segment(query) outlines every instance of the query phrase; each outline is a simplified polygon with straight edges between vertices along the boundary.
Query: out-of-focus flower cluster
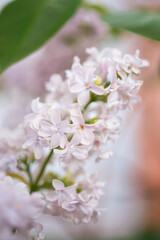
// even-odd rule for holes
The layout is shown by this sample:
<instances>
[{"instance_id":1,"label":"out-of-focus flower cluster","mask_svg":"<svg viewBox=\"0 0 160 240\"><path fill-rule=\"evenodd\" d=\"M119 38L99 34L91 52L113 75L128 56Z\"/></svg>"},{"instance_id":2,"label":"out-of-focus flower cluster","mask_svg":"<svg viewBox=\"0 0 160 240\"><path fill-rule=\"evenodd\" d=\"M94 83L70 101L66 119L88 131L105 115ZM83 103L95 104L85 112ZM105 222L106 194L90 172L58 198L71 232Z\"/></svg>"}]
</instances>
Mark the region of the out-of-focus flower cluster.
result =
<instances>
[{"instance_id":1,"label":"out-of-focus flower cluster","mask_svg":"<svg viewBox=\"0 0 160 240\"><path fill-rule=\"evenodd\" d=\"M18 183L14 183L13 179L9 177L6 177L0 180L0 213L1 211L0 218L0 236L2 240L8 240L13 239L17 240L30 239L32 235L35 239L43 239L42 226L35 221L37 217L40 213L43 205L41 198L39 197L37 193L30 195L27 189L25 184L20 182Z\"/></svg>"},{"instance_id":2,"label":"out-of-focus flower cluster","mask_svg":"<svg viewBox=\"0 0 160 240\"><path fill-rule=\"evenodd\" d=\"M125 4L127 8L135 8L139 9L139 8L143 9L158 10L156 9L160 8L160 2L158 0L148 1L142 0L138 0L127 2L129 1L124 0L124 4Z\"/></svg>"},{"instance_id":3,"label":"out-of-focus flower cluster","mask_svg":"<svg viewBox=\"0 0 160 240\"><path fill-rule=\"evenodd\" d=\"M1 138L0 172L11 177L13 182L4 179L0 184L0 207L3 212L0 217L0 229L3 228L5 233L0 232L0 236L7 233L11 234L15 237L20 235L25 239L43 239L43 235L41 227L35 223L35 211L40 209L42 212L55 216L60 216L77 224L82 222L87 223L93 220L95 221L100 212L97 207L103 191L104 182L100 181L97 172L89 176L85 170L85 165L89 159L97 161L111 157L113 153L108 148L107 144L110 140L114 140L119 135L121 123L119 112L129 107L131 109L133 104L139 101L138 92L143 82L136 77L140 74L140 68L148 66L148 62L139 58L139 53L137 50L135 55L123 55L121 51L107 48L99 52L96 48L91 48L86 51L90 55L85 62L81 63L79 58L75 56L71 69L66 71L65 80L58 74L52 75L49 82L46 85L47 92L44 103L38 98L33 100L31 106L32 112L25 116L24 123L19 126L15 131L9 135ZM55 161L59 162L62 169L61 174L46 169L48 165L53 165ZM26 186L28 193L21 194L21 184L14 181L22 181ZM40 204L39 194L38 200L34 202L34 192L41 193L42 204ZM33 231L34 227L34 234L32 238Z\"/></svg>"},{"instance_id":4,"label":"out-of-focus flower cluster","mask_svg":"<svg viewBox=\"0 0 160 240\"><path fill-rule=\"evenodd\" d=\"M53 73L57 73L64 74L65 69L70 68L74 56L77 55L84 59L85 55L84 49L92 46L98 43L104 39L107 34L107 28L105 23L101 20L100 15L96 12L92 10L80 9L76 14L62 29L59 33L55 36L43 47L35 53L16 64L11 67L3 74L2 79L4 79L4 85L9 89L14 88L15 84L20 89L28 93L33 96L37 96L37 94L43 94L45 89L45 83Z\"/></svg>"}]
</instances>

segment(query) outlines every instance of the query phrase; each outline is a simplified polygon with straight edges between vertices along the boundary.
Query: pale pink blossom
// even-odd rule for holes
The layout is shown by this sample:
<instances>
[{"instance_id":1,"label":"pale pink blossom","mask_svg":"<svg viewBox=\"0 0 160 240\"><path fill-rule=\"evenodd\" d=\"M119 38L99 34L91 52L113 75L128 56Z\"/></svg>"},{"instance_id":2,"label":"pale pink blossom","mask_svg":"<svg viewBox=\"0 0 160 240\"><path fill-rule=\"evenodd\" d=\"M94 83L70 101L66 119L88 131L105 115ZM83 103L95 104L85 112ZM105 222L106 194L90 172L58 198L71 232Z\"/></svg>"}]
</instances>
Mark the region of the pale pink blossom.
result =
<instances>
[{"instance_id":1,"label":"pale pink blossom","mask_svg":"<svg viewBox=\"0 0 160 240\"><path fill-rule=\"evenodd\" d=\"M135 54L133 56L128 54L124 55L122 59L119 62L119 63L121 67L126 73L130 74L132 73L137 75L140 74L140 68L147 67L149 66L149 62L146 60L140 59L139 54L140 54L139 50L136 50Z\"/></svg>"},{"instance_id":2,"label":"pale pink blossom","mask_svg":"<svg viewBox=\"0 0 160 240\"><path fill-rule=\"evenodd\" d=\"M47 196L47 199L53 201L53 202L57 201L58 205L62 205L63 202L68 200L69 201L74 199L75 197L76 192L77 184L66 187L65 188L64 183L58 180L53 180L53 186L55 190L51 194L50 192Z\"/></svg>"},{"instance_id":3,"label":"pale pink blossom","mask_svg":"<svg viewBox=\"0 0 160 240\"><path fill-rule=\"evenodd\" d=\"M67 135L66 137L65 133L72 133L72 131L71 124L70 126L68 120L61 120L61 116L59 111L52 109L49 113L48 119L45 119L41 121L39 130L38 131L38 135L48 141L51 148L55 148L59 146L62 148L64 148L67 142Z\"/></svg>"},{"instance_id":4,"label":"pale pink blossom","mask_svg":"<svg viewBox=\"0 0 160 240\"><path fill-rule=\"evenodd\" d=\"M59 159L60 160L67 164L68 163L69 163L74 160L72 159L74 158L80 160L80 161L86 159L88 156L88 152L89 150L87 146L80 145L81 139L78 135L74 135L69 143L68 141L64 149L60 150L59 149L55 149L55 153L60 156Z\"/></svg>"},{"instance_id":5,"label":"pale pink blossom","mask_svg":"<svg viewBox=\"0 0 160 240\"><path fill-rule=\"evenodd\" d=\"M100 181L99 178L99 174L97 173L95 173L85 178L83 178L83 180L78 183L82 186L83 190L83 193L84 191L86 195L94 197L96 199L100 199L101 196L104 195L104 191L103 189L105 185L105 182Z\"/></svg>"},{"instance_id":6,"label":"pale pink blossom","mask_svg":"<svg viewBox=\"0 0 160 240\"><path fill-rule=\"evenodd\" d=\"M90 56L85 62L81 64L79 59L75 58L71 70L66 71L66 79L63 80L60 75L53 75L46 87L48 92L43 102L38 98L33 100L31 104L31 113L26 116L22 128L22 134L14 134L12 131L7 137L1 133L0 142L0 177L3 178L11 169L18 174L16 177L25 182L27 174L27 186L30 187L30 191L36 191L41 192L43 188L43 199L45 203L44 212L54 216L60 216L76 224L81 223L86 223L96 219L99 214L97 209L101 195L103 195L103 189L104 183L99 180L96 174L88 176L85 171L85 165L90 158L98 162L102 159L107 159L113 155L107 144L110 140L114 141L120 135L121 124L120 111L130 108L139 100L138 93L143 82L136 78L140 72L140 68L147 65L146 61L140 59L138 51L135 55L124 55L120 50L107 48L101 51L94 48L87 50ZM29 193L28 189L22 184L15 185L10 179L6 181L0 181L0 237L5 238L9 234L17 236L17 240L29 240L32 238L39 240L44 238L41 226L34 221L40 208L41 210L39 197L34 201L34 195ZM55 162L58 160L62 169L62 174L51 173L46 170L47 164L53 164L53 157ZM40 158L42 161L35 161Z\"/></svg>"},{"instance_id":7,"label":"pale pink blossom","mask_svg":"<svg viewBox=\"0 0 160 240\"><path fill-rule=\"evenodd\" d=\"M63 213L63 217L71 221L76 224L83 223L88 223L92 220L94 220L95 221L98 214L96 208L98 204L98 202L95 198L91 197L84 197L80 194L77 194L77 196L75 200L71 202L64 202L63 207L64 211Z\"/></svg>"},{"instance_id":8,"label":"pale pink blossom","mask_svg":"<svg viewBox=\"0 0 160 240\"><path fill-rule=\"evenodd\" d=\"M22 146L25 140L25 132L22 126L18 126L16 129L12 129L12 130L5 129L1 130L0 139L0 171L5 171L3 172L11 171L15 171L17 167L17 161L27 155L28 155L28 152L27 151L22 149Z\"/></svg>"},{"instance_id":9,"label":"pale pink blossom","mask_svg":"<svg viewBox=\"0 0 160 240\"><path fill-rule=\"evenodd\" d=\"M26 116L25 120L26 128L27 138L23 146L23 148L27 149L28 148L32 148L34 152L36 159L40 159L43 155L44 150L42 150L46 147L53 149L59 146L62 148L64 148L67 142L67 133L72 133L72 125L70 125L67 119L65 120L61 120L61 112L56 108L50 104L41 104L38 99L37 99L32 102L32 111L34 112Z\"/></svg>"},{"instance_id":10,"label":"pale pink blossom","mask_svg":"<svg viewBox=\"0 0 160 240\"><path fill-rule=\"evenodd\" d=\"M76 191L77 186L76 184L69 187L64 187L63 183L57 180L53 180L53 186L56 190L51 192L46 195L46 199L48 202L47 212L53 215L60 215L66 219L72 221L76 224L81 223L79 222L87 223L89 222L95 217L96 209L98 202L95 198L86 196L81 194L78 194Z\"/></svg>"},{"instance_id":11,"label":"pale pink blossom","mask_svg":"<svg viewBox=\"0 0 160 240\"><path fill-rule=\"evenodd\" d=\"M76 93L78 102L81 106L83 106L87 104L90 98L90 92L92 92L98 95L108 94L107 93L107 91L99 86L97 86L95 82L96 82L98 76L95 73L96 68L85 66L83 66L78 62L77 61L73 63L71 71L69 70L66 71L67 77L67 79L71 93Z\"/></svg>"},{"instance_id":12,"label":"pale pink blossom","mask_svg":"<svg viewBox=\"0 0 160 240\"><path fill-rule=\"evenodd\" d=\"M14 183L14 181L9 177L7 177L1 180L0 181L0 213L1 211L0 218L0 236L2 235L3 237L3 233L7 232L9 236L9 233L14 236L13 232L15 231L15 235L19 235L20 234L25 239L29 239L31 229L35 226L36 222L35 222L42 210L43 204L40 194L36 194L30 195L24 183Z\"/></svg>"},{"instance_id":13,"label":"pale pink blossom","mask_svg":"<svg viewBox=\"0 0 160 240\"><path fill-rule=\"evenodd\" d=\"M85 124L85 120L84 119L82 113L80 109L77 105L74 105L71 110L70 112L71 116L71 119L73 123L76 128L76 130L75 134L78 139L79 136L80 140L80 143L87 145L91 144L94 140L94 136L95 126L97 124Z\"/></svg>"},{"instance_id":14,"label":"pale pink blossom","mask_svg":"<svg viewBox=\"0 0 160 240\"><path fill-rule=\"evenodd\" d=\"M42 137L38 136L37 132L35 130L28 128L28 132L26 141L24 142L23 147L25 149L29 149L34 152L35 158L38 159L42 158L44 152L43 149L45 147L47 147L46 139L45 141Z\"/></svg>"},{"instance_id":15,"label":"pale pink blossom","mask_svg":"<svg viewBox=\"0 0 160 240\"><path fill-rule=\"evenodd\" d=\"M94 141L93 144L93 150L95 155L96 153L96 162L98 162L103 159L104 160L105 160L112 157L113 153L112 151L109 151L103 142L102 139L105 140L102 137L98 136L96 136ZM106 139L106 136L105 137Z\"/></svg>"},{"instance_id":16,"label":"pale pink blossom","mask_svg":"<svg viewBox=\"0 0 160 240\"><path fill-rule=\"evenodd\" d=\"M118 80L119 76L123 79L127 77L127 74L140 74L140 68L145 67L149 65L148 61L140 59L139 56L139 51L137 50L134 56L127 54L123 55L121 51L117 49L106 48L101 51L99 51L95 48L91 48L86 50L89 55L88 61L86 61L87 66L92 66L96 67L96 72L101 75L101 76L104 81L108 80L112 83L117 81L115 80Z\"/></svg>"},{"instance_id":17,"label":"pale pink blossom","mask_svg":"<svg viewBox=\"0 0 160 240\"><path fill-rule=\"evenodd\" d=\"M101 51L94 47L93 47L91 48L86 49L87 54L89 54L89 58L88 59L85 63L85 65L90 66L94 66L96 69L96 73L102 77L103 82L107 80L114 82L117 78L116 73L116 69L115 64L112 60L112 55L115 50L114 50L107 48L106 48ZM117 52L119 53L118 49Z\"/></svg>"},{"instance_id":18,"label":"pale pink blossom","mask_svg":"<svg viewBox=\"0 0 160 240\"><path fill-rule=\"evenodd\" d=\"M119 87L115 95L115 99L117 102L118 100L119 108L124 109L128 108L132 109L132 106L140 101L141 99L138 95L138 93L143 83L143 81L139 80L135 80L130 76L128 76L126 80L120 80L119 83Z\"/></svg>"}]
</instances>

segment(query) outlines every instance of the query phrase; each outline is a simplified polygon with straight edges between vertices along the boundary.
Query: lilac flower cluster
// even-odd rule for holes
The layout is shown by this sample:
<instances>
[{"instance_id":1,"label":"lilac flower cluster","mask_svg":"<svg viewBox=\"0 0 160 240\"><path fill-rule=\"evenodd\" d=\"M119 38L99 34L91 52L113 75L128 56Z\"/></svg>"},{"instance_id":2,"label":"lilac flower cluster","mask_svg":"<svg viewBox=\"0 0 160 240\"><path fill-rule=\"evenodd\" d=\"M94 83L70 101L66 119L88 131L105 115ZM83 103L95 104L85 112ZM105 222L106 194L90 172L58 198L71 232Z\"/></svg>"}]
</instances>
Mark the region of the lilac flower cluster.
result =
<instances>
[{"instance_id":1,"label":"lilac flower cluster","mask_svg":"<svg viewBox=\"0 0 160 240\"><path fill-rule=\"evenodd\" d=\"M0 236L2 240L8 240L13 239L17 240L30 239L32 235L35 239L44 239L42 231L42 226L35 221L38 215L41 211L43 203L41 199L37 193L31 195L29 194L25 184L20 182L18 183L14 183L13 179L9 177L6 177L0 180L0 210L1 214L0 215Z\"/></svg>"},{"instance_id":2,"label":"lilac flower cluster","mask_svg":"<svg viewBox=\"0 0 160 240\"><path fill-rule=\"evenodd\" d=\"M138 92L142 84L142 80L137 80L137 77L140 73L140 68L148 66L148 62L139 58L139 53L137 50L135 55L123 55L121 51L107 48L99 52L96 48L91 48L86 50L89 56L85 62L81 63L79 58L75 56L71 69L66 71L66 76L64 80L59 74L52 75L46 86L48 92L43 102L38 98L33 100L31 106L32 112L26 116L23 124L16 129L17 133L14 137L1 141L2 145L2 149L0 159L0 171L5 175L9 175L14 181L22 181L28 190L28 194L21 194L21 186L17 189L16 185L5 182L5 178L0 184L0 208L4 209L0 217L0 229L4 228L4 234L8 233L14 236L22 235L24 239L30 239L34 227L35 234L31 239L43 239L43 234L40 226L36 224L34 218L35 216L34 211L40 208L45 213L55 216L60 216L76 224L81 223L87 223L92 220L96 220L100 212L97 207L103 191L104 182L101 182L97 174L88 175L85 171L85 163L91 158L98 162L103 159L111 157L113 153L107 147L108 141L113 140L118 136L120 132L121 120L119 116L119 112L127 108L132 108L133 104L139 101ZM46 169L48 165L52 166L57 160L62 168L61 175ZM36 202L31 200L34 198L34 192L40 193L41 197ZM39 203L43 198L43 204ZM11 193L13 197L9 197Z\"/></svg>"}]
</instances>

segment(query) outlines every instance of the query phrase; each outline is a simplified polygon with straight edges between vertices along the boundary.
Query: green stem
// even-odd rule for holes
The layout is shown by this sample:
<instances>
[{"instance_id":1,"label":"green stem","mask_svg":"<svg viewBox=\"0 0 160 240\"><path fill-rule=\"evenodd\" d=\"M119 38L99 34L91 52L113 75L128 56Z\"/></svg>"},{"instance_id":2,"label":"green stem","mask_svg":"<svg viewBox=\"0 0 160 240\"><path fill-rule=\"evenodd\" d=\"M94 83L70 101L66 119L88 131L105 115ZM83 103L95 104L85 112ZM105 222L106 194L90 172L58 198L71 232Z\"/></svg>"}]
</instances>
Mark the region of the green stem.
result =
<instances>
[{"instance_id":1,"label":"green stem","mask_svg":"<svg viewBox=\"0 0 160 240\"><path fill-rule=\"evenodd\" d=\"M8 171L7 175L12 177L13 178L17 179L21 181L27 185L28 185L29 188L29 183L20 175L15 173L9 172Z\"/></svg>"},{"instance_id":2,"label":"green stem","mask_svg":"<svg viewBox=\"0 0 160 240\"><path fill-rule=\"evenodd\" d=\"M108 9L102 5L98 4L91 3L84 1L83 1L81 5L82 5L83 8L90 9L96 11L101 14L103 14L108 13Z\"/></svg>"},{"instance_id":3,"label":"green stem","mask_svg":"<svg viewBox=\"0 0 160 240\"><path fill-rule=\"evenodd\" d=\"M50 152L50 153L44 162L40 171L36 179L34 184L32 184L31 188L31 192L33 192L37 190L39 182L44 173L45 169L51 158L53 154L53 148Z\"/></svg>"},{"instance_id":4,"label":"green stem","mask_svg":"<svg viewBox=\"0 0 160 240\"><path fill-rule=\"evenodd\" d=\"M84 107L82 111L83 114L88 107L92 101L92 99L89 100L89 101Z\"/></svg>"},{"instance_id":5,"label":"green stem","mask_svg":"<svg viewBox=\"0 0 160 240\"><path fill-rule=\"evenodd\" d=\"M32 176L30 170L30 165L28 163L26 166L26 171L28 175L30 183L30 187L31 187L33 183Z\"/></svg>"}]
</instances>

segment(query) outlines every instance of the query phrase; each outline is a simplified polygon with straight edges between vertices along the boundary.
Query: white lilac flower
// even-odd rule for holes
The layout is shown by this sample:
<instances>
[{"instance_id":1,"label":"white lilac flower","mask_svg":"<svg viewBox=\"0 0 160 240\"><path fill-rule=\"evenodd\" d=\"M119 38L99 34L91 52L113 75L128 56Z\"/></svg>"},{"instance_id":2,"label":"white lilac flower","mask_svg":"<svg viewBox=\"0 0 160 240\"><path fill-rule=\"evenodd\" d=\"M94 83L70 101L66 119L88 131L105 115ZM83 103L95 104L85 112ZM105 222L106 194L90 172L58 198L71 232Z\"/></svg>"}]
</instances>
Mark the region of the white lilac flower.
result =
<instances>
[{"instance_id":1,"label":"white lilac flower","mask_svg":"<svg viewBox=\"0 0 160 240\"><path fill-rule=\"evenodd\" d=\"M24 142L25 138L25 134L24 130L22 126L18 126L16 129L10 130L5 129L1 130L0 139L0 171L4 171L5 172L9 171L13 171L16 169L17 165L17 160L21 159L22 158L26 155L28 155L28 152L22 149L22 146Z\"/></svg>"},{"instance_id":2,"label":"white lilac flower","mask_svg":"<svg viewBox=\"0 0 160 240\"><path fill-rule=\"evenodd\" d=\"M60 215L66 219L72 221L76 224L81 223L79 222L87 223L92 220L95 216L96 211L96 207L98 203L97 199L94 198L90 196L89 197L81 194L78 194L76 191L77 186L76 184L68 187L65 187L63 183L57 180L53 180L53 186L56 190L51 192L46 195L46 199L48 203L48 207L47 212L48 212L53 215Z\"/></svg>"},{"instance_id":3,"label":"white lilac flower","mask_svg":"<svg viewBox=\"0 0 160 240\"><path fill-rule=\"evenodd\" d=\"M112 105L117 105L117 110L129 108L132 109L132 106L140 101L141 98L138 95L138 93L143 83L143 81L139 80L134 80L130 75L124 80L118 80L118 84L119 86L117 90L115 92L108 96L108 102L114 104Z\"/></svg>"},{"instance_id":4,"label":"white lilac flower","mask_svg":"<svg viewBox=\"0 0 160 240\"><path fill-rule=\"evenodd\" d=\"M102 80L105 81L106 81L107 78L110 82L114 81L117 79L116 72L115 64L112 60L111 55L113 54L113 50L112 50L108 48L103 49L102 51L98 51L98 49L94 47L86 49L87 54L89 54L89 57L85 63L86 66L94 66L96 69L96 73L101 76ZM117 52L119 53L118 49Z\"/></svg>"},{"instance_id":5,"label":"white lilac flower","mask_svg":"<svg viewBox=\"0 0 160 240\"><path fill-rule=\"evenodd\" d=\"M14 181L9 177L5 177L4 179L0 180L0 213L1 211L0 218L0 239L2 234L6 233L14 235L20 235L24 237L24 239L29 239L30 230L35 227L36 223L37 222L35 222L38 216L41 212L43 204L40 196L37 194L30 195L24 183L14 183Z\"/></svg>"},{"instance_id":6,"label":"white lilac flower","mask_svg":"<svg viewBox=\"0 0 160 240\"><path fill-rule=\"evenodd\" d=\"M60 110L62 119L67 118L65 117L69 114L69 110L73 102L75 101L76 97L77 96L72 95L69 90L68 88L67 81L64 81L60 74L53 74L50 79L49 82L46 83L46 89L48 93L46 95L45 102L53 105L54 104L55 109Z\"/></svg>"},{"instance_id":7,"label":"white lilac flower","mask_svg":"<svg viewBox=\"0 0 160 240\"><path fill-rule=\"evenodd\" d=\"M139 56L139 51L137 50L134 56L128 54L124 55L123 56L122 52L117 49L114 49L106 48L101 51L99 51L95 48L91 48L86 50L89 55L90 55L87 62L86 60L86 64L89 66L93 66L96 67L97 74L101 74L101 78L105 81L107 80L111 82L111 83L116 82L116 81L120 75L121 78L123 79L127 77L127 74L136 74L136 75L140 73L140 68L145 67L149 65L148 61L140 59ZM117 76L118 73L119 76Z\"/></svg>"},{"instance_id":8,"label":"white lilac flower","mask_svg":"<svg viewBox=\"0 0 160 240\"><path fill-rule=\"evenodd\" d=\"M71 110L70 112L71 116L71 119L76 129L76 130L75 134L78 139L79 136L80 140L80 143L87 145L91 144L94 140L94 133L96 124L85 124L85 121L83 117L82 113L80 109L77 105L74 105Z\"/></svg>"},{"instance_id":9,"label":"white lilac flower","mask_svg":"<svg viewBox=\"0 0 160 240\"><path fill-rule=\"evenodd\" d=\"M46 142L47 141L42 138L43 137L38 136L38 135L37 131L30 128L28 128L27 131L27 138L23 145L24 150L25 149L29 149L34 152L35 158L38 159L42 158L43 154L44 154L44 150L43 149L48 146Z\"/></svg>"},{"instance_id":10,"label":"white lilac flower","mask_svg":"<svg viewBox=\"0 0 160 240\"><path fill-rule=\"evenodd\" d=\"M137 75L140 74L140 68L149 66L149 65L148 61L144 60L139 58L139 52L140 54L139 50L136 50L135 54L133 56L128 54L124 55L120 61L120 64L122 68L123 68L125 72L129 74L133 73Z\"/></svg>"},{"instance_id":11,"label":"white lilac flower","mask_svg":"<svg viewBox=\"0 0 160 240\"><path fill-rule=\"evenodd\" d=\"M127 108L127 107L131 109L133 105L140 101L140 97L138 95L139 90L143 83L143 81L137 80L136 81L134 80L129 76L126 80L127 81L120 81L119 86L119 88L117 92L117 99L122 107L123 108Z\"/></svg>"},{"instance_id":12,"label":"white lilac flower","mask_svg":"<svg viewBox=\"0 0 160 240\"><path fill-rule=\"evenodd\" d=\"M62 216L68 220L69 220L76 224L83 223L88 223L92 220L94 220L95 221L98 214L96 208L98 204L98 200L92 197L85 197L80 194L77 194L76 198L74 201L70 202L64 202L63 207L62 207L64 211L62 212L63 214Z\"/></svg>"},{"instance_id":13,"label":"white lilac flower","mask_svg":"<svg viewBox=\"0 0 160 240\"><path fill-rule=\"evenodd\" d=\"M59 74L53 74L50 78L48 82L46 82L46 89L49 93L48 95L47 93L47 98L50 98L50 102L52 99L52 103L54 101L58 101L62 98L63 99L68 92L69 94L68 85L67 87L67 82L63 80L62 76ZM71 94L70 97L72 97Z\"/></svg>"},{"instance_id":14,"label":"white lilac flower","mask_svg":"<svg viewBox=\"0 0 160 240\"><path fill-rule=\"evenodd\" d=\"M31 237L31 239L38 240L45 240L45 238L46 240L45 235L43 231L43 226L41 224L37 223L36 223L34 227L31 231L30 233Z\"/></svg>"},{"instance_id":15,"label":"white lilac flower","mask_svg":"<svg viewBox=\"0 0 160 240\"><path fill-rule=\"evenodd\" d=\"M25 121L24 121L26 126L28 127L28 126L32 129L38 130L39 128L40 121L43 119L46 113L46 107L48 107L48 105L44 105L46 104L40 102L39 99L40 98L35 98L37 99L32 100L31 107L32 113L27 114L25 117Z\"/></svg>"},{"instance_id":16,"label":"white lilac flower","mask_svg":"<svg viewBox=\"0 0 160 240\"><path fill-rule=\"evenodd\" d=\"M98 125L99 130L101 130L98 134L101 138L102 143L106 143L108 139L109 140L114 140L118 138L116 137L118 137L120 133L121 119L118 117L111 116L106 119L105 118L100 120L99 121L97 125Z\"/></svg>"},{"instance_id":17,"label":"white lilac flower","mask_svg":"<svg viewBox=\"0 0 160 240\"><path fill-rule=\"evenodd\" d=\"M50 109L48 115L48 119L45 119L40 122L40 127L38 131L38 135L43 138L47 140L49 143L50 147L54 149L55 148L59 146L62 148L64 148L67 142L67 135L66 137L65 133L72 133L72 128L69 124L68 120L61 120L61 115L59 111L58 110Z\"/></svg>"},{"instance_id":18,"label":"white lilac flower","mask_svg":"<svg viewBox=\"0 0 160 240\"><path fill-rule=\"evenodd\" d=\"M50 191L50 192L46 194L46 199L49 204L49 210L51 207L51 211L53 215L61 215L62 213L62 205L65 201L69 201L69 202L74 200L75 198L77 185L73 185L68 187L66 187L63 185L65 184L58 180L53 180L53 186L55 190L56 191Z\"/></svg>"},{"instance_id":19,"label":"white lilac flower","mask_svg":"<svg viewBox=\"0 0 160 240\"><path fill-rule=\"evenodd\" d=\"M65 188L64 183L58 180L53 180L53 186L55 190L55 191L51 192L53 193L48 194L48 197L53 201L57 201L59 206L60 205L64 202L64 201L69 200L69 201L74 199L75 197L77 185L73 185L66 187Z\"/></svg>"},{"instance_id":20,"label":"white lilac flower","mask_svg":"<svg viewBox=\"0 0 160 240\"><path fill-rule=\"evenodd\" d=\"M90 96L90 92L94 93L97 95L102 95L107 94L107 91L96 84L96 81L98 77L95 73L96 68L86 66L82 66L79 62L75 61L72 66L72 69L66 71L67 79L71 93L73 93L77 94L77 99L80 106L84 106L85 105L89 102Z\"/></svg>"},{"instance_id":21,"label":"white lilac flower","mask_svg":"<svg viewBox=\"0 0 160 240\"><path fill-rule=\"evenodd\" d=\"M32 112L25 117L22 137L15 135L15 141L11 132L11 136L0 140L0 176L7 174L8 169L12 168L18 170L18 178L23 179L23 174L17 166L17 161L21 154L26 154L29 159L21 164L26 164L29 177L29 187L33 190L41 192L40 187L45 187L45 168L49 162L51 155L47 155L51 150L59 160L63 162L61 165L66 174L71 173L71 179L76 183L72 186L70 180L62 182L54 179L49 180L49 184L53 184L53 189L44 191L44 198L46 202L45 212L55 216L57 215L75 223L87 223L97 217L98 213L97 208L100 196L103 194L102 188L105 184L98 180L97 175L92 175L88 178L83 166L92 156L97 161L111 157L113 153L106 147L109 140L115 140L120 132L121 120L119 116L120 111L131 107L139 100L138 93L143 81L135 79L140 72L140 68L147 65L146 61L140 59L138 51L134 56L128 55L123 55L121 51L107 48L101 51L94 48L88 50L89 58L81 65L79 59L75 58L72 68L66 72L66 80L63 82L62 78L58 75L53 75L47 86L49 93L46 97L44 102L40 102L39 98L33 100L31 106ZM41 232L41 227L34 222L34 218L40 206L40 200L34 201L34 195L30 195L21 184L15 185L10 180L6 182L2 180L0 184L0 235L1 239L6 237L8 233L12 235L16 234L18 239L30 240L30 236L38 240L43 239L43 235ZM42 167L40 161L36 161L44 156L46 158ZM38 174L36 179L32 176L33 172ZM33 162L30 156L34 154L35 158Z\"/></svg>"},{"instance_id":22,"label":"white lilac flower","mask_svg":"<svg viewBox=\"0 0 160 240\"><path fill-rule=\"evenodd\" d=\"M69 143L68 141L64 149L60 150L59 149L55 149L54 152L55 153L60 156L59 159L61 161L62 161L67 164L67 163L71 163L69 162L73 161L73 158L80 160L83 160L87 158L89 149L88 148L87 146L80 145L81 139L78 135L74 135Z\"/></svg>"},{"instance_id":23,"label":"white lilac flower","mask_svg":"<svg viewBox=\"0 0 160 240\"><path fill-rule=\"evenodd\" d=\"M105 103L101 102L97 102L88 107L87 111L85 112L84 117L88 120L91 118L95 119L96 123L94 126L95 126L95 138L93 144L93 148L97 146L98 147L102 147L100 146L108 141L106 140L112 140L116 139L120 132L121 120L119 116L118 117L118 113L120 106L118 105L120 105L118 101L114 101L110 103L107 102L107 106Z\"/></svg>"},{"instance_id":24,"label":"white lilac flower","mask_svg":"<svg viewBox=\"0 0 160 240\"><path fill-rule=\"evenodd\" d=\"M113 153L114 152L110 151L107 149L106 148L105 143L104 145L102 139L105 140L103 139L107 137L105 136L103 136L103 138L99 136L96 136L94 141L93 144L93 151L95 155L96 153L96 162L99 162L101 160L107 159L112 157Z\"/></svg>"},{"instance_id":25,"label":"white lilac flower","mask_svg":"<svg viewBox=\"0 0 160 240\"><path fill-rule=\"evenodd\" d=\"M86 195L94 197L96 199L100 199L100 198L104 193L103 189L105 185L105 182L100 181L99 178L99 174L97 173L93 174L92 173L89 177L83 178L83 180L79 182L79 183Z\"/></svg>"},{"instance_id":26,"label":"white lilac flower","mask_svg":"<svg viewBox=\"0 0 160 240\"><path fill-rule=\"evenodd\" d=\"M0 171L2 171L6 172L12 170L13 172L16 168L17 166L17 162L18 156L14 153L16 152L8 151L9 150L5 148L5 150L3 147L3 150L0 146L0 152L1 150L0 157Z\"/></svg>"},{"instance_id":27,"label":"white lilac flower","mask_svg":"<svg viewBox=\"0 0 160 240\"><path fill-rule=\"evenodd\" d=\"M60 97L58 96L63 96L68 89L67 88L66 82L64 81L63 80L61 75L59 74L54 74L49 78L51 79L47 82L46 83L46 90L49 92L51 92L55 100L58 100L56 99Z\"/></svg>"},{"instance_id":28,"label":"white lilac flower","mask_svg":"<svg viewBox=\"0 0 160 240\"><path fill-rule=\"evenodd\" d=\"M69 124L68 120L61 120L61 114L59 110L50 104L41 104L38 99L37 99L32 102L32 107L33 113L26 116L25 121L26 124L27 138L23 146L25 148L32 148L34 152L36 159L40 159L43 155L43 148L45 147L49 147L53 149L59 146L62 148L64 148L67 142L67 138L66 134L68 133L72 133L72 125Z\"/></svg>"}]
</instances>

